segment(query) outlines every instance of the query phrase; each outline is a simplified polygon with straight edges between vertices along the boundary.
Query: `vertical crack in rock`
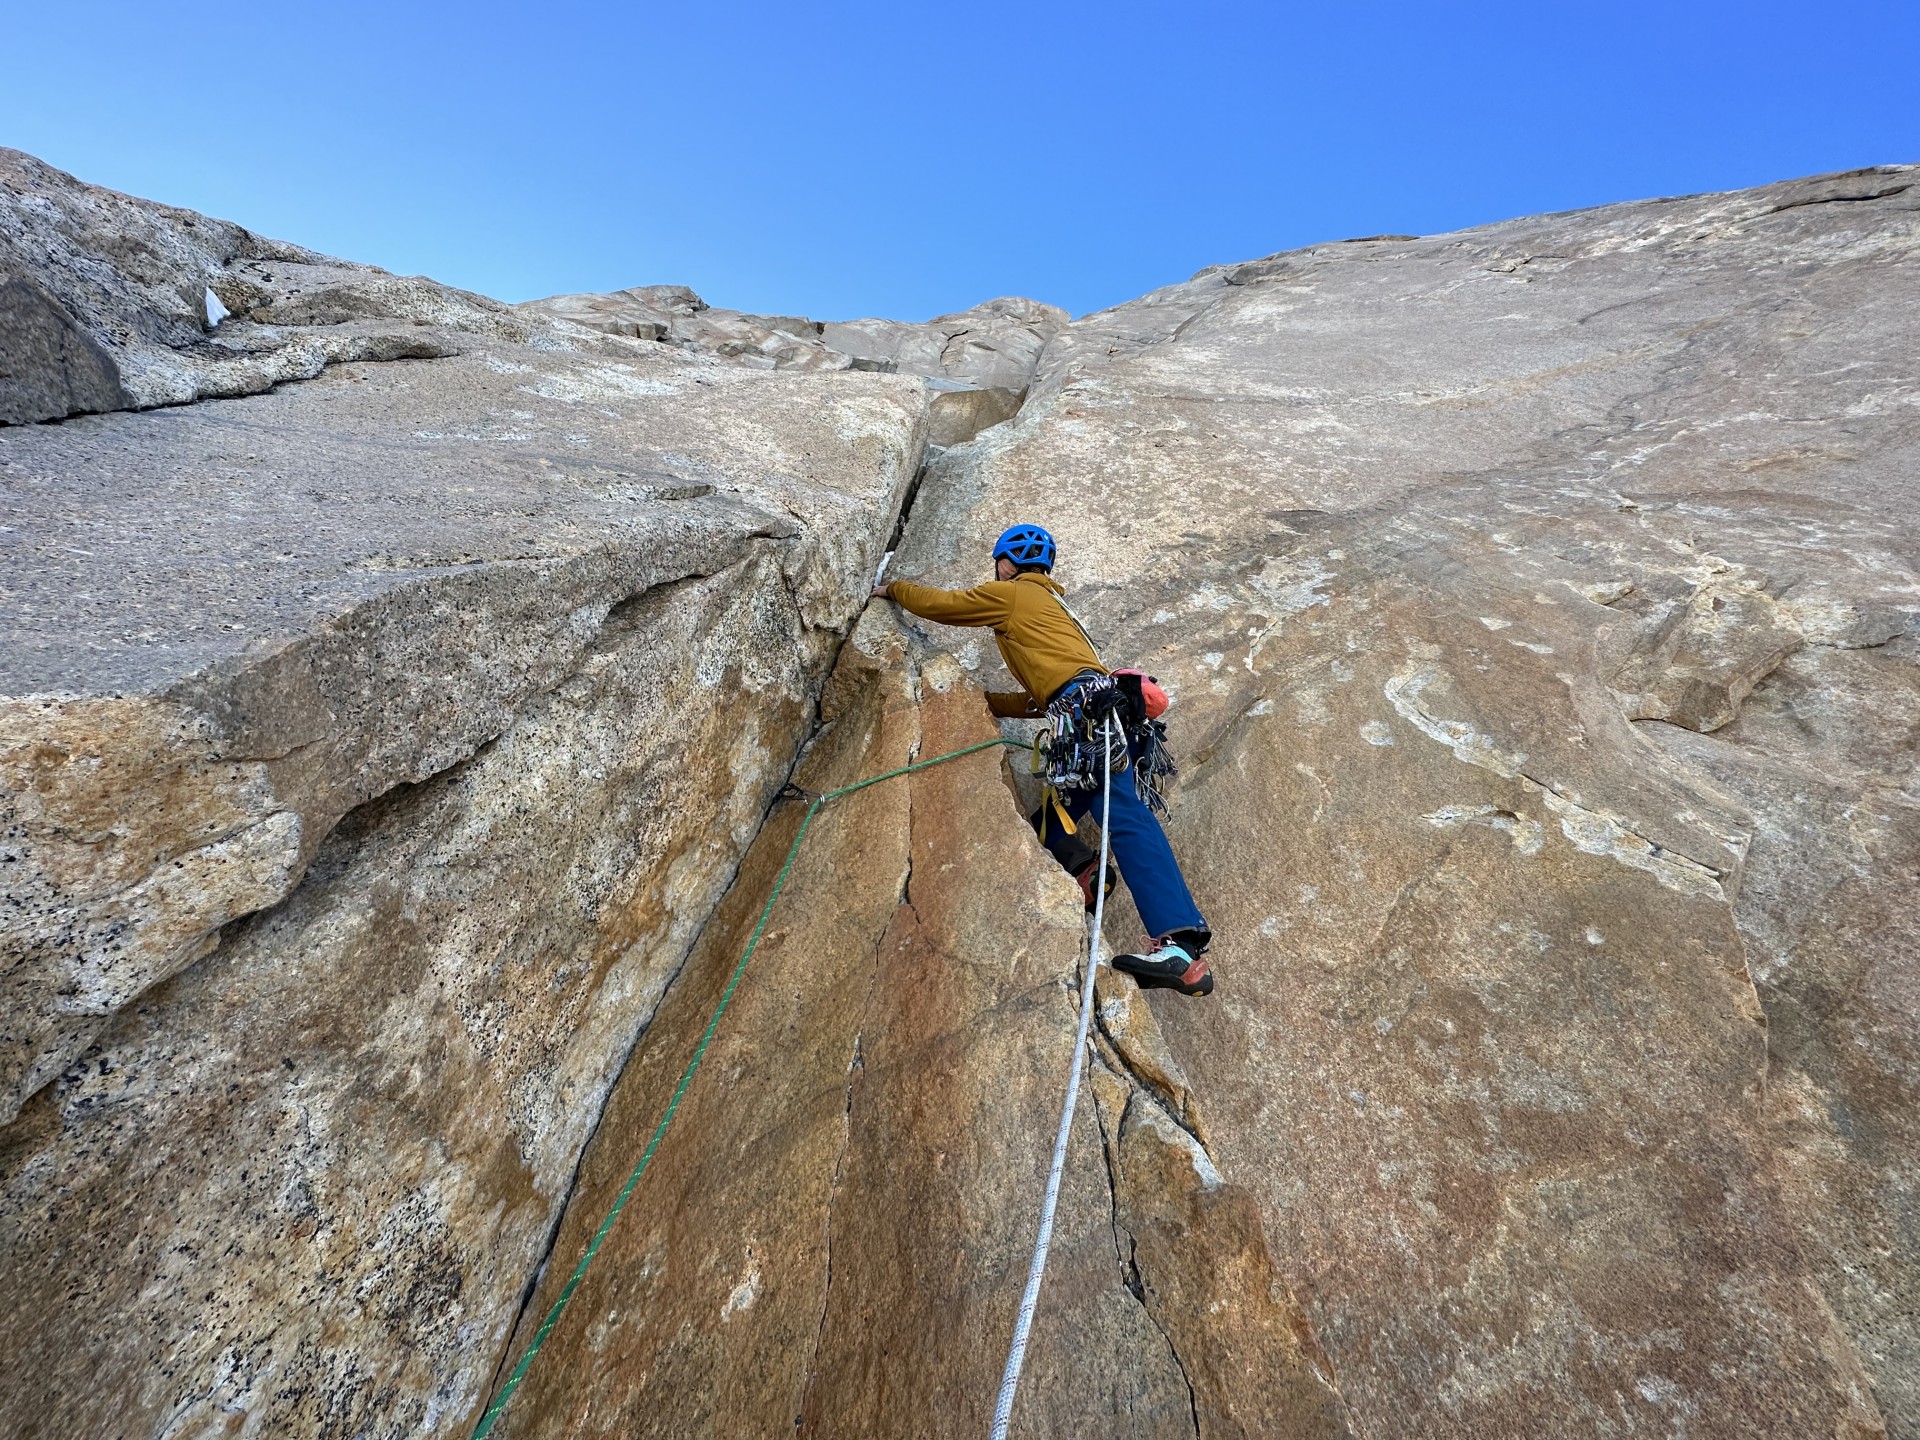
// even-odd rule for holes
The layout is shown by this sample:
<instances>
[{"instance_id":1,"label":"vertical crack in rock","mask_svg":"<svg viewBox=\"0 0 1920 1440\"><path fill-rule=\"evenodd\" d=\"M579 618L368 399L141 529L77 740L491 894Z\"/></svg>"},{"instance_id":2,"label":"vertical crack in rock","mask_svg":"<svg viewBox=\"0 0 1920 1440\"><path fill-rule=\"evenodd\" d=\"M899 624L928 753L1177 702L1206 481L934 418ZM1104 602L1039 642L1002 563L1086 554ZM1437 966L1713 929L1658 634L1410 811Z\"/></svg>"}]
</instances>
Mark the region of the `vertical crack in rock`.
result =
<instances>
[{"instance_id":1,"label":"vertical crack in rock","mask_svg":"<svg viewBox=\"0 0 1920 1440\"><path fill-rule=\"evenodd\" d=\"M905 907L919 922L919 914L912 897L912 881L914 862L915 817L917 812L915 776L906 776L906 822L905 826L906 854L896 904ZM907 764L917 763L922 741L922 736L916 733L907 753ZM876 944L876 967L878 963L878 944L884 943L885 929ZM919 675L914 666L913 683L917 686Z\"/></svg>"},{"instance_id":2,"label":"vertical crack in rock","mask_svg":"<svg viewBox=\"0 0 1920 1440\"><path fill-rule=\"evenodd\" d=\"M1109 1197L1110 1226L1114 1244L1116 1264L1124 1286L1136 1301L1144 1302L1144 1294L1130 1239L1124 1251L1121 1244L1122 1226L1119 1212L1118 1137L1120 1125L1124 1123L1125 1111L1109 1126L1097 1093L1095 1109L1101 1132L1101 1150L1107 1178ZM1089 1057L1090 1068L1097 1066L1100 1076L1110 1077L1116 1086L1126 1086L1126 1081L1106 1063L1103 1054Z\"/></svg>"},{"instance_id":3,"label":"vertical crack in rock","mask_svg":"<svg viewBox=\"0 0 1920 1440\"><path fill-rule=\"evenodd\" d=\"M1088 1088L1100 1127L1115 1273L1084 1203L1082 1271L1120 1325L1074 1348L1127 1418L1178 1433L1179 1395L1147 1324L1182 1374L1194 1434L1503 1434L1657 1428L1905 1436L1916 1327L1897 1187L1917 1144L1903 1074L1913 737L1909 321L1916 166L1275 256L1202 274L1076 324L992 304L928 327L732 316L658 290L509 309L98 193L3 151L27 234L53 237L35 294L0 295L33 324L51 413L257 391L247 429L218 407L7 431L8 452L47 474L41 530L101 520L85 500L109 441L151 535L255 485L294 507L246 541L287 564L272 604L189 590L167 645L149 646L152 582L70 547L11 693L38 696L72 669L71 595L121 597L85 618L90 710L61 711L55 791L97 747L134 777L82 793L72 860L119 913L146 903L125 868L161 851L229 882L211 900L179 882L150 898L176 969L101 966L124 1019L0 1134L26 1349L0 1428L193 1433L241 1416L285 1434L437 1432L489 1363L459 1316L531 1330L644 1133L764 872L729 850L786 829L803 756L849 764L816 682L842 657L883 539L931 583L967 582L1007 517L1071 512L1070 570L1109 646L1166 674L1192 744L1180 856L1218 924L1225 999L1159 1007L1047 953L1045 991L976 985L941 1020L1003 1004L1071 1016L1078 982L1100 991ZM747 1197L724 1167L683 1169L680 1210L728 1236L799 1174L807 1193L782 1214L800 1284L716 1340L707 1273L655 1272L637 1216L597 1274L619 1293L529 1386L579 1389L524 1426L724 1434L831 1407L846 1434L942 1429L957 1412L937 1314L889 1346L912 1270L873 1271L865 1192L914 1200L949 1177L899 1163L956 1113L923 1103L947 1077L887 1073L929 1013L891 1003L896 942L937 950L1007 922L974 873L915 858L911 781L904 865L848 836L827 867L874 908L839 927L804 1073L764 1034L743 1051L807 1118ZM596 626L654 634L650 581L742 558L754 604L701 623L729 579L690 591L651 665L579 668ZM886 764L953 747L931 717L953 684L888 654ZM274 771L189 813L165 788L188 751ZM1315 512L1345 551L1336 604L1308 610L1293 518ZM243 858L305 861L344 814L313 873L215 863L252 819L296 813L307 834L255 836ZM952 423L901 377L749 377L708 364L913 370L921 354ZM122 273L94 300L66 280L127 248L160 254L185 290ZM946 777L919 785L922 845L954 835ZM73 1214L128 1240L126 1253L75 1268ZM448 357L277 389L349 358ZM210 652L246 684L199 685L208 615L233 634ZM101 864L86 805L138 830ZM693 649L700 676L656 711L640 705ZM1336 1371L1274 1259L1282 1248L1340 1362ZM692 1308L620 1335L634 1298ZM866 1401L909 1374L922 1417ZM133 1149L192 1203L155 1206ZM984 1063L959 1081L991 1105L1006 1074ZM1048 1430L1102 1427L1055 1394ZM213 964L188 951L249 911ZM165 731L212 705L221 737ZM728 667L746 658L771 680L734 693ZM696 473L709 498L656 513ZM264 664L252 638L303 636ZM943 637L968 671L991 649ZM1002 1304L955 1281L955 1308Z\"/></svg>"},{"instance_id":4,"label":"vertical crack in rock","mask_svg":"<svg viewBox=\"0 0 1920 1440\"><path fill-rule=\"evenodd\" d=\"M1189 1417L1196 1440L1201 1434L1201 1430L1196 1391L1185 1362L1181 1356L1171 1334L1155 1313L1155 1308L1147 1302L1142 1281L1142 1294L1138 1296L1143 1312L1161 1336L1186 1389L1189 1408ZM1137 1260L1132 1266L1138 1274Z\"/></svg>"},{"instance_id":5,"label":"vertical crack in rock","mask_svg":"<svg viewBox=\"0 0 1920 1440\"><path fill-rule=\"evenodd\" d=\"M652 1013L640 1027L607 1088L601 1108L578 1151L561 1200L556 1207L542 1251L519 1300L500 1355L496 1358L487 1395L491 1400L519 1352L514 1346L546 1279L566 1220L578 1194L585 1167L617 1091L659 1014L685 978L687 969L753 848L763 834L776 808L786 799L808 802L813 798L794 784L800 766L830 726L820 715L826 687L837 668L864 611L864 603L845 621L820 671L821 683L812 700L813 716L791 751L780 785L774 787L746 843L655 1000ZM826 1215L827 1284L813 1350L803 1371L802 1415L806 1390L812 1383L815 1357L824 1331L831 1288L832 1196L837 1191L850 1137L853 1089L863 1065L860 1035L857 1031L847 1073L846 1125L836 1160ZM796 615L806 624L806 609L784 564L772 567ZM602 625L602 646L607 625L661 587L655 587L615 605ZM878 967L878 946L884 942L885 930L876 942L876 958L862 1012L863 1022ZM911 871L911 846L900 883L902 897ZM669 583L677 587L705 577L691 574ZM770 546L790 537L774 537L759 543Z\"/></svg>"},{"instance_id":6,"label":"vertical crack in rock","mask_svg":"<svg viewBox=\"0 0 1920 1440\"><path fill-rule=\"evenodd\" d=\"M1087 1061L1094 1080L1094 1111L1100 1134L1103 1167L1108 1191L1110 1222L1117 1268L1122 1286L1161 1338L1186 1390L1190 1423L1196 1438L1201 1434L1196 1388L1170 1333L1154 1312L1139 1262L1137 1243L1121 1217L1121 1179L1119 1148L1128 1117L1143 1091L1126 1077L1131 1073L1107 1063L1107 1046ZM1122 1090L1126 1095L1110 1120L1113 1100L1101 1101L1101 1091Z\"/></svg>"},{"instance_id":7,"label":"vertical crack in rock","mask_svg":"<svg viewBox=\"0 0 1920 1440\"><path fill-rule=\"evenodd\" d=\"M828 1189L823 1226L823 1282L819 1314L812 1343L801 1371L801 1392L794 1413L794 1429L802 1429L818 1375L818 1361L833 1301L834 1220L852 1138L852 1121L856 1091L865 1074L863 1041L884 962L883 950L892 931L891 923L884 923L874 938L872 963L862 997L847 1070L841 1136ZM909 777L905 857L895 894L895 906L911 909L910 890L913 867L913 786Z\"/></svg>"},{"instance_id":8,"label":"vertical crack in rock","mask_svg":"<svg viewBox=\"0 0 1920 1440\"><path fill-rule=\"evenodd\" d=\"M653 1022L679 984L721 906L717 899L691 936L675 968L661 988L646 1021L642 1023L606 1087L600 1109L578 1148L566 1185L553 1212L537 1265L532 1267L511 1322L505 1329L502 1351L495 1361L486 1397L491 1404L510 1365L519 1359L513 1343L528 1318L528 1310L546 1277L565 1221L572 1207L588 1156L592 1153L612 1099L643 1042L651 1032ZM742 849L717 893L722 898L737 880L742 866L775 810L791 793L793 776L819 729L816 700L816 719L790 757L782 784L774 788L756 825L753 839Z\"/></svg>"},{"instance_id":9,"label":"vertical crack in rock","mask_svg":"<svg viewBox=\"0 0 1920 1440\"><path fill-rule=\"evenodd\" d=\"M652 1027L652 1021L674 992L720 908L717 899L690 939L678 963L662 987L648 1019L642 1024L608 1085L601 1109L579 1148L560 1202L556 1205L538 1263L531 1270L510 1324L506 1329L504 1346L494 1365L487 1393L489 1401L496 1395L509 1366L518 1359L512 1342L522 1331L529 1309L546 1277L566 1217L571 1208L581 1180L586 1159L592 1151L612 1097ZM814 696L814 718L790 756L781 785L773 789L755 827L753 838L744 846L718 892L722 898L737 880L741 867L780 803L796 793L792 778L825 727L819 716L820 695ZM663 587L654 587L629 597L611 608L595 644L604 645L606 628L618 616ZM822 675L832 676L857 622L857 613L842 632ZM858 1034L849 1067L848 1112L850 1125L853 1071L860 1063ZM702 576L687 576L668 583L668 588L686 584ZM831 1211L829 1202L829 1277ZM903 894L907 879L904 874L901 882ZM840 1176L836 1161L835 1186ZM824 1300L821 1323L825 1322Z\"/></svg>"},{"instance_id":10,"label":"vertical crack in rock","mask_svg":"<svg viewBox=\"0 0 1920 1440\"><path fill-rule=\"evenodd\" d=\"M1311 1423L1313 1435L1351 1435L1345 1402L1305 1312L1278 1274L1251 1193L1227 1183L1216 1163L1188 1080L1138 991L1122 977L1106 976L1098 997L1097 1055L1089 1078L1101 1131L1117 1267L1126 1289L1161 1336L1188 1392L1190 1422L1196 1435L1273 1433L1262 1425ZM1242 1390L1243 1377L1269 1372L1271 1394L1262 1400ZM1181 1346L1197 1352L1192 1366Z\"/></svg>"},{"instance_id":11,"label":"vertical crack in rock","mask_svg":"<svg viewBox=\"0 0 1920 1440\"><path fill-rule=\"evenodd\" d=\"M908 485L893 529L883 553L891 553L897 550L905 534L913 506L927 477L930 466L923 456Z\"/></svg>"},{"instance_id":12,"label":"vertical crack in rock","mask_svg":"<svg viewBox=\"0 0 1920 1440\"><path fill-rule=\"evenodd\" d=\"M1187 1081L1167 1047L1139 991L1108 969L1101 974L1112 977L1106 986L1097 986L1095 1013L1095 1041L1101 1058L1135 1096L1144 1097L1195 1143L1208 1162L1218 1166L1210 1138ZM1145 1021L1137 1019L1133 1008L1138 1003L1146 1014Z\"/></svg>"},{"instance_id":13,"label":"vertical crack in rock","mask_svg":"<svg viewBox=\"0 0 1920 1440\"><path fill-rule=\"evenodd\" d=\"M1103 1002L1096 987L1096 1053L1087 1060L1094 1082L1095 1117L1101 1132L1101 1148L1108 1191L1116 1264L1123 1286L1161 1337L1186 1390L1189 1419L1196 1437L1201 1433L1196 1386L1169 1330L1156 1313L1139 1260L1137 1239L1122 1218L1121 1195L1123 1185L1120 1147L1135 1105L1145 1103L1164 1114L1206 1154L1204 1142L1159 1092L1177 1082L1151 1063L1135 1065L1123 1040L1117 1038L1106 1011L1126 1009L1129 1021L1131 996L1117 1003L1112 997Z\"/></svg>"}]
</instances>

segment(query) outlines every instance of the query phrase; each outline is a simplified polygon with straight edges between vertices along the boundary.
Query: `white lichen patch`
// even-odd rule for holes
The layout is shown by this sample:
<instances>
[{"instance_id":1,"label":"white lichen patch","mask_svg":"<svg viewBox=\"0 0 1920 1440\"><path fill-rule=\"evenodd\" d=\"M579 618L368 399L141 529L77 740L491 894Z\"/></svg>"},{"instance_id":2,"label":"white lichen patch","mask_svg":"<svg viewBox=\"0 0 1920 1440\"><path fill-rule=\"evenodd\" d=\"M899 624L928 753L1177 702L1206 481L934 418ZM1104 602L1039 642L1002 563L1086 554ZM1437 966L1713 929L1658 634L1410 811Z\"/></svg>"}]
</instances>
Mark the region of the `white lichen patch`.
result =
<instances>
[{"instance_id":1,"label":"white lichen patch","mask_svg":"<svg viewBox=\"0 0 1920 1440\"><path fill-rule=\"evenodd\" d=\"M1543 803L1559 817L1561 833L1583 853L1601 855L1650 874L1664 886L1684 894L1724 900L1718 872L1691 859L1671 852L1628 828L1619 816L1607 811L1589 809L1541 787L1540 792Z\"/></svg>"},{"instance_id":2,"label":"white lichen patch","mask_svg":"<svg viewBox=\"0 0 1920 1440\"><path fill-rule=\"evenodd\" d=\"M1252 579L1251 584L1270 610L1278 612L1278 616L1298 615L1310 609L1330 605L1330 597L1321 590L1335 579L1335 572L1323 564L1323 557L1283 557L1268 561Z\"/></svg>"},{"instance_id":3,"label":"white lichen patch","mask_svg":"<svg viewBox=\"0 0 1920 1440\"><path fill-rule=\"evenodd\" d=\"M722 1308L720 1318L723 1323L729 1321L734 1314L750 1309L756 1300L761 1280L761 1271L757 1263L750 1258L748 1272L731 1290Z\"/></svg>"},{"instance_id":4,"label":"white lichen patch","mask_svg":"<svg viewBox=\"0 0 1920 1440\"><path fill-rule=\"evenodd\" d=\"M1370 745L1382 747L1395 745L1395 739L1391 727L1382 721L1374 720L1365 723L1359 727L1360 736Z\"/></svg>"},{"instance_id":5,"label":"white lichen patch","mask_svg":"<svg viewBox=\"0 0 1920 1440\"><path fill-rule=\"evenodd\" d=\"M1416 662L1405 665L1384 684L1383 692L1396 711L1424 734L1452 749L1457 759L1491 771L1506 778L1517 778L1527 758L1526 754L1504 752L1491 738L1478 732L1467 722L1437 719L1421 705L1424 690L1444 677L1440 671Z\"/></svg>"},{"instance_id":6,"label":"white lichen patch","mask_svg":"<svg viewBox=\"0 0 1920 1440\"><path fill-rule=\"evenodd\" d=\"M1442 675L1416 661L1404 666L1384 685L1384 693L1397 711L1430 738L1450 747L1457 758L1510 779L1520 779L1559 820L1560 831L1580 852L1603 856L1651 875L1666 888L1689 895L1725 900L1719 871L1671 851L1635 832L1616 813L1590 808L1557 793L1522 773L1527 755L1502 751L1496 743L1464 722L1438 719L1421 706L1422 693ZM1427 818L1433 823L1465 823L1465 816L1450 806Z\"/></svg>"},{"instance_id":7,"label":"white lichen patch","mask_svg":"<svg viewBox=\"0 0 1920 1440\"><path fill-rule=\"evenodd\" d=\"M1511 627L1513 622L1500 618L1483 616L1478 618L1481 624L1490 630L1495 631Z\"/></svg>"},{"instance_id":8,"label":"white lichen patch","mask_svg":"<svg viewBox=\"0 0 1920 1440\"><path fill-rule=\"evenodd\" d=\"M921 679L930 690L944 695L965 682L967 677L964 668L951 656L936 652L921 665Z\"/></svg>"},{"instance_id":9,"label":"white lichen patch","mask_svg":"<svg viewBox=\"0 0 1920 1440\"><path fill-rule=\"evenodd\" d=\"M673 396L679 393L676 387L639 374L633 367L616 363L589 366L561 375L543 375L537 383L515 387L522 392L568 404Z\"/></svg>"},{"instance_id":10,"label":"white lichen patch","mask_svg":"<svg viewBox=\"0 0 1920 1440\"><path fill-rule=\"evenodd\" d=\"M1515 849L1528 856L1538 854L1543 845L1545 830L1541 822L1489 805L1448 805L1422 817L1437 828L1455 828L1472 824L1483 824L1507 834Z\"/></svg>"},{"instance_id":11,"label":"white lichen patch","mask_svg":"<svg viewBox=\"0 0 1920 1440\"><path fill-rule=\"evenodd\" d=\"M1190 611L1199 610L1222 612L1232 609L1236 603L1235 597L1227 592L1212 586L1206 586L1190 595L1184 603L1184 608Z\"/></svg>"}]
</instances>

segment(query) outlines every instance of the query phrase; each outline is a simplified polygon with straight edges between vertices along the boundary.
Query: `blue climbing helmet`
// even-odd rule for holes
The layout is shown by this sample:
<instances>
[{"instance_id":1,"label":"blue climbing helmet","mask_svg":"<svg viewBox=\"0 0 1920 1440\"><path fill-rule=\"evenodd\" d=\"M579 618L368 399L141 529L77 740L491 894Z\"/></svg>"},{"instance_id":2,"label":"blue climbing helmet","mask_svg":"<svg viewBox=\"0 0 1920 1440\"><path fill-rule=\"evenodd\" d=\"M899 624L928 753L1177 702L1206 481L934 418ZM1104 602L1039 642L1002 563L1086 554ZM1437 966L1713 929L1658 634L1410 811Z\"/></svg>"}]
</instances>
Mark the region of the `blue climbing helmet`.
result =
<instances>
[{"instance_id":1,"label":"blue climbing helmet","mask_svg":"<svg viewBox=\"0 0 1920 1440\"><path fill-rule=\"evenodd\" d=\"M1016 565L1038 564L1050 570L1055 562L1056 548L1055 541L1048 531L1038 525L1020 524L1011 527L1004 531L995 543L992 554L994 559L1006 558Z\"/></svg>"}]
</instances>

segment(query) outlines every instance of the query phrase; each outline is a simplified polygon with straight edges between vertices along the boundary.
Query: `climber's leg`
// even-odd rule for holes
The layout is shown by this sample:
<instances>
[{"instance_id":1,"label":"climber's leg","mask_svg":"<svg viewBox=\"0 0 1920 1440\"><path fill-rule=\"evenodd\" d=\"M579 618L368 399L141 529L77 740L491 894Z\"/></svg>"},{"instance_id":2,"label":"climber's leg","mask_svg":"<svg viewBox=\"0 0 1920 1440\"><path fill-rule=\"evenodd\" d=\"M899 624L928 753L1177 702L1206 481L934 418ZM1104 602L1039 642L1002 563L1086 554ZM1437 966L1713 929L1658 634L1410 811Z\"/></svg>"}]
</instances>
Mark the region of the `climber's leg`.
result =
<instances>
[{"instance_id":1,"label":"climber's leg","mask_svg":"<svg viewBox=\"0 0 1920 1440\"><path fill-rule=\"evenodd\" d=\"M1108 827L1110 849L1149 934L1158 938L1180 930L1196 932L1194 937L1203 949L1209 929L1186 884L1159 821L1135 793L1131 773L1115 776L1111 789L1111 812ZM1075 791L1066 805L1076 821L1089 814L1098 820L1101 802L1100 791Z\"/></svg>"},{"instance_id":2,"label":"climber's leg","mask_svg":"<svg viewBox=\"0 0 1920 1440\"><path fill-rule=\"evenodd\" d=\"M1030 816L1030 821L1045 847L1080 886L1089 913L1094 907L1093 877L1098 865L1098 851L1075 834L1067 831L1049 804L1044 804ZM1110 861L1106 881L1106 893L1110 895L1119 877Z\"/></svg>"}]
</instances>

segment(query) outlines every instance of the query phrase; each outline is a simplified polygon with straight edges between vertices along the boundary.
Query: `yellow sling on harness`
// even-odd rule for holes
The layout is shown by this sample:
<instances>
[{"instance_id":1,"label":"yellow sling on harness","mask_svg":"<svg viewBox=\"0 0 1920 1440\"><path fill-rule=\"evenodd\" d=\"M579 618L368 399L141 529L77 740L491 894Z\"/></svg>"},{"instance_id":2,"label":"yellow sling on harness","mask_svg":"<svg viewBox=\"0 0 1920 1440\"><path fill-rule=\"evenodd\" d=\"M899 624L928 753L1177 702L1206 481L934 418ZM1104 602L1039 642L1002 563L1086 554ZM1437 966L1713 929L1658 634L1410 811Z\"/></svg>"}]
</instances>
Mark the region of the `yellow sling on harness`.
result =
<instances>
[{"instance_id":1,"label":"yellow sling on harness","mask_svg":"<svg viewBox=\"0 0 1920 1440\"><path fill-rule=\"evenodd\" d=\"M1042 813L1039 837L1044 844L1046 836L1047 812L1049 808L1057 815L1066 835L1077 835L1077 828L1074 821L1065 809L1057 789L1050 785L1044 788L1042 798ZM1042 749L1042 738L1046 731L1037 732L1032 743L1031 773L1037 776L1044 772L1044 757Z\"/></svg>"},{"instance_id":2,"label":"yellow sling on harness","mask_svg":"<svg viewBox=\"0 0 1920 1440\"><path fill-rule=\"evenodd\" d=\"M1069 835L1077 835L1077 830L1075 823L1062 804L1059 794L1054 788L1048 786L1043 797L1043 804L1051 806L1065 832ZM1040 839L1045 842L1044 823Z\"/></svg>"}]
</instances>

